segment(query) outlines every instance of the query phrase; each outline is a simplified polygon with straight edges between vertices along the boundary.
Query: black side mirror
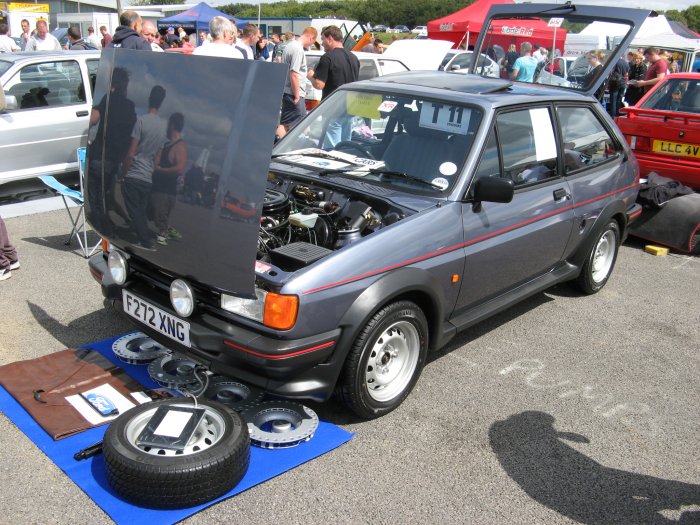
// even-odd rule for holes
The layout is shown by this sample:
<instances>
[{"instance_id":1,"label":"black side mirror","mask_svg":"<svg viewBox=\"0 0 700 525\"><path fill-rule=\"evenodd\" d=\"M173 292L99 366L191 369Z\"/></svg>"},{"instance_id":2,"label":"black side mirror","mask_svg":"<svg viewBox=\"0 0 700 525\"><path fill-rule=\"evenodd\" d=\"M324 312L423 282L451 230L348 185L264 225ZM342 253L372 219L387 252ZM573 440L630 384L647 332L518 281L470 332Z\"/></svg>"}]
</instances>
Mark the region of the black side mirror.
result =
<instances>
[{"instance_id":1,"label":"black side mirror","mask_svg":"<svg viewBox=\"0 0 700 525\"><path fill-rule=\"evenodd\" d=\"M490 202L507 203L512 201L514 193L514 182L510 179L503 178L498 176L481 177L475 181L473 192L474 211L479 211L481 202Z\"/></svg>"}]
</instances>

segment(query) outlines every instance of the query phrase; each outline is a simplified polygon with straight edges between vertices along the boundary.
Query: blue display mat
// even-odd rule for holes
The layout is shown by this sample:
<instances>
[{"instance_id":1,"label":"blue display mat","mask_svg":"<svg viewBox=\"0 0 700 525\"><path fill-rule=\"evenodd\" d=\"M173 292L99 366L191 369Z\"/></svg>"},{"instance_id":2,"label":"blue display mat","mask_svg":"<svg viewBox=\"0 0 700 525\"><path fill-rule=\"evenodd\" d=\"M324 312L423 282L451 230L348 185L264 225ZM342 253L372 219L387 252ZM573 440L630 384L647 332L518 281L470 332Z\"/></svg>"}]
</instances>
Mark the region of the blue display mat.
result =
<instances>
[{"instance_id":1,"label":"blue display mat","mask_svg":"<svg viewBox=\"0 0 700 525\"><path fill-rule=\"evenodd\" d=\"M74 461L73 454L101 440L107 425L91 429L55 442L4 388L0 387L0 410L21 430L75 483L118 524L134 524L155 525L176 523L217 502L226 499L330 451L350 440L354 435L333 424L321 421L313 439L292 448L270 450L251 446L250 466L242 481L227 494L203 505L178 510L156 510L139 507L119 499L112 491L107 482L103 457L99 455L82 461ZM145 366L132 365L122 362L112 353L111 346L117 337L84 346L99 352L123 369L146 388L158 387L149 377Z\"/></svg>"}]
</instances>

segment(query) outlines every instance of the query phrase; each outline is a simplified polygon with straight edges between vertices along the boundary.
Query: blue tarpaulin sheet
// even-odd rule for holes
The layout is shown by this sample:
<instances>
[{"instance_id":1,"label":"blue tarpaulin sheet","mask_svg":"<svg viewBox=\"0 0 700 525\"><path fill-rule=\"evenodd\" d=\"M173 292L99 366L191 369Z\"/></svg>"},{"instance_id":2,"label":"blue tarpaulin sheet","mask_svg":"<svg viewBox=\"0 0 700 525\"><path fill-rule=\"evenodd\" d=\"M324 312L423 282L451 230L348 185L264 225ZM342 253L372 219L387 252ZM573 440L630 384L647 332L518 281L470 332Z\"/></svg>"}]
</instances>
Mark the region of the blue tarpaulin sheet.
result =
<instances>
[{"instance_id":1,"label":"blue tarpaulin sheet","mask_svg":"<svg viewBox=\"0 0 700 525\"><path fill-rule=\"evenodd\" d=\"M122 500L114 494L107 482L103 457L99 455L83 461L74 461L73 454L101 440L107 426L97 427L55 442L4 388L0 387L0 410L21 430L75 483L118 524L147 525L174 524L209 506L239 493L330 451L351 439L354 435L333 424L321 421L313 439L292 448L269 450L252 446L249 470L239 484L227 494L209 503L190 508L174 510L155 510L138 507ZM131 365L119 361L110 348L116 337L84 346L96 350L121 367L131 376L147 388L158 387L149 377L145 366Z\"/></svg>"}]
</instances>

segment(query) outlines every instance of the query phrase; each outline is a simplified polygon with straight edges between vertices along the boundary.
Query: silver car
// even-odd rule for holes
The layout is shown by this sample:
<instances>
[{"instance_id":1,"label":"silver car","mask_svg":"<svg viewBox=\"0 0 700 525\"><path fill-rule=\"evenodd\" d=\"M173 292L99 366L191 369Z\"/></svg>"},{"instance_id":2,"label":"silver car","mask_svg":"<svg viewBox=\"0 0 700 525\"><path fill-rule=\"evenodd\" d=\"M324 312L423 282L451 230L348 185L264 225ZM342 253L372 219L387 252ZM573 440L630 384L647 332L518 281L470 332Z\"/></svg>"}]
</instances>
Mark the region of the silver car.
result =
<instances>
[{"instance_id":1,"label":"silver car","mask_svg":"<svg viewBox=\"0 0 700 525\"><path fill-rule=\"evenodd\" d=\"M86 145L89 114L92 103L94 81L96 77L100 51L62 51L50 53L15 53L0 55L0 82L6 98L6 109L0 115L0 180L0 194L9 192L5 183L24 180L43 175L59 175L76 173L78 169L76 148Z\"/></svg>"}]
</instances>

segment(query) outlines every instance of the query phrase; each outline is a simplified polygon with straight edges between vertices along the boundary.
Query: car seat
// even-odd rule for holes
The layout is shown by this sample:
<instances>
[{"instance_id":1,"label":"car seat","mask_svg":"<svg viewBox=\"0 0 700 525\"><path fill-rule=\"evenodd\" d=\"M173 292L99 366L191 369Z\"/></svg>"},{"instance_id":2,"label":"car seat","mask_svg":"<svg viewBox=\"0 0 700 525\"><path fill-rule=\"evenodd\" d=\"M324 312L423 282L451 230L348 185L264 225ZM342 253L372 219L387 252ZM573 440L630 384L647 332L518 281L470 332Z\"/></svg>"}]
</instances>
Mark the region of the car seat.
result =
<instances>
[{"instance_id":1,"label":"car seat","mask_svg":"<svg viewBox=\"0 0 700 525\"><path fill-rule=\"evenodd\" d=\"M440 176L439 166L445 162L458 162L460 157L454 147L448 140L449 134L442 131L419 126L420 111L408 111L403 119L403 131L396 134L388 146L383 156L386 167L391 170L407 173L428 180Z\"/></svg>"},{"instance_id":2,"label":"car seat","mask_svg":"<svg viewBox=\"0 0 700 525\"><path fill-rule=\"evenodd\" d=\"M681 101L678 111L694 113L700 113L700 88L697 84L686 91Z\"/></svg>"}]
</instances>

